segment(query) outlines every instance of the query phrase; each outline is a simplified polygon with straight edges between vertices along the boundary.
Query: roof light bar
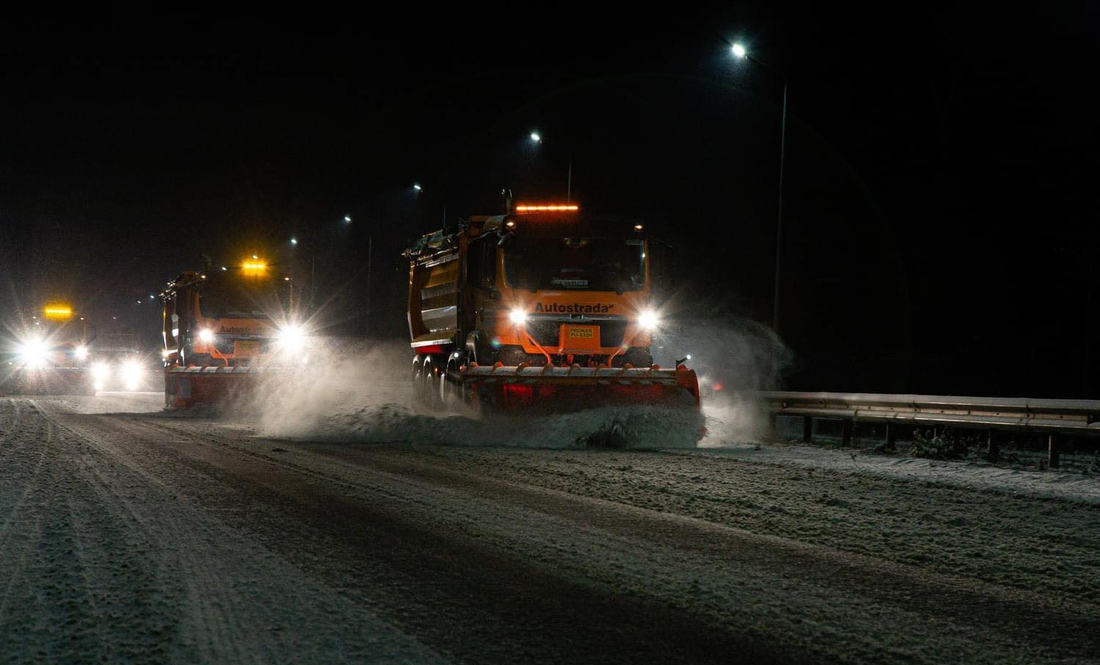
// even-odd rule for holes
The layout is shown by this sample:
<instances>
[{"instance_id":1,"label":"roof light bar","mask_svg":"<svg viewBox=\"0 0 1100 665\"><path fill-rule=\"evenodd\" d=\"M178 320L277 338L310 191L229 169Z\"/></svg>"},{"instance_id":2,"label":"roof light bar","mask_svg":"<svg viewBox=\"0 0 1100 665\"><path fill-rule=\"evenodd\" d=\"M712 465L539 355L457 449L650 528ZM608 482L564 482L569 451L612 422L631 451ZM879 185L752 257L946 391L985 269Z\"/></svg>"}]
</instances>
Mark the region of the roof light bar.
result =
<instances>
[{"instance_id":1,"label":"roof light bar","mask_svg":"<svg viewBox=\"0 0 1100 665\"><path fill-rule=\"evenodd\" d=\"M579 210L579 206L574 204L551 204L547 205L517 205L515 209L518 212L574 212Z\"/></svg>"},{"instance_id":2,"label":"roof light bar","mask_svg":"<svg viewBox=\"0 0 1100 665\"><path fill-rule=\"evenodd\" d=\"M60 305L51 305L44 308L43 312L45 317L51 319L66 319L71 317L73 313L71 307Z\"/></svg>"}]
</instances>

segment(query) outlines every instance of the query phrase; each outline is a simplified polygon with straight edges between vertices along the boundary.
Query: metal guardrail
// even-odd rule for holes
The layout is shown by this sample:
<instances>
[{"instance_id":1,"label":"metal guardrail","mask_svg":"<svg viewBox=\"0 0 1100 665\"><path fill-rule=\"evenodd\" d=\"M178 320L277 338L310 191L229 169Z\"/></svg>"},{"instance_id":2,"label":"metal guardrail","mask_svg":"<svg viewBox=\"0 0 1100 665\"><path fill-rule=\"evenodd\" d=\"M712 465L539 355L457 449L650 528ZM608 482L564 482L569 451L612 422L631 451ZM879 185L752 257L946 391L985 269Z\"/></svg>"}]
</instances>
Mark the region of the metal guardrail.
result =
<instances>
[{"instance_id":1,"label":"metal guardrail","mask_svg":"<svg viewBox=\"0 0 1100 665\"><path fill-rule=\"evenodd\" d=\"M1070 400L886 394L809 392L777 392L759 393L773 417L784 416L803 417L803 441L812 443L814 418L842 421L842 440L845 445L850 445L855 422L886 423L886 446L894 447L898 425L907 426L958 427L986 430L989 456L994 461L999 458L999 433L1014 431L1046 434L1048 439L1048 463L1053 468L1059 467L1059 447L1066 436L1100 436L1100 400Z\"/></svg>"}]
</instances>

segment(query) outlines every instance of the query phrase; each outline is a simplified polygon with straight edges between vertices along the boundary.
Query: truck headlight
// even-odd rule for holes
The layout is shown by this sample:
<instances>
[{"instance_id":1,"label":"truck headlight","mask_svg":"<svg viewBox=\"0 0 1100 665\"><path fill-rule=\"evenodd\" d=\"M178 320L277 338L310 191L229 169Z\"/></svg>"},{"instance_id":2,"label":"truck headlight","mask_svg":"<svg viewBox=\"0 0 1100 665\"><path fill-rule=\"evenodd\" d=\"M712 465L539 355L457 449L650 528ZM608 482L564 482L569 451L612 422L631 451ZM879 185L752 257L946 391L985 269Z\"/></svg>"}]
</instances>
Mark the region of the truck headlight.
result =
<instances>
[{"instance_id":1,"label":"truck headlight","mask_svg":"<svg viewBox=\"0 0 1100 665\"><path fill-rule=\"evenodd\" d=\"M88 355L88 351L87 347L83 345L80 345L76 347L74 355L77 360L82 361L87 359Z\"/></svg>"},{"instance_id":2,"label":"truck headlight","mask_svg":"<svg viewBox=\"0 0 1100 665\"><path fill-rule=\"evenodd\" d=\"M34 368L45 365L47 357L47 347L45 342L40 339L32 339L19 345L16 350L20 361L29 367Z\"/></svg>"},{"instance_id":3,"label":"truck headlight","mask_svg":"<svg viewBox=\"0 0 1100 665\"><path fill-rule=\"evenodd\" d=\"M653 310L643 310L638 317L638 323L642 329L649 331L655 330L660 322L657 312Z\"/></svg>"},{"instance_id":4,"label":"truck headlight","mask_svg":"<svg viewBox=\"0 0 1100 665\"><path fill-rule=\"evenodd\" d=\"M142 372L140 364L132 359L123 363L121 370L122 377L125 383L126 388L132 391L137 389L140 382Z\"/></svg>"},{"instance_id":5,"label":"truck headlight","mask_svg":"<svg viewBox=\"0 0 1100 665\"><path fill-rule=\"evenodd\" d=\"M516 325L520 325L524 324L527 318L526 312L521 309L512 309L509 314L509 318L512 323Z\"/></svg>"},{"instance_id":6,"label":"truck headlight","mask_svg":"<svg viewBox=\"0 0 1100 665\"><path fill-rule=\"evenodd\" d=\"M200 341L208 344L213 342L215 337L213 331L209 329L203 329L199 331L198 337Z\"/></svg>"},{"instance_id":7,"label":"truck headlight","mask_svg":"<svg viewBox=\"0 0 1100 665\"><path fill-rule=\"evenodd\" d=\"M281 328L277 334L277 340L281 348L287 351L295 352L301 350L305 344L305 333L301 326L293 325L288 325Z\"/></svg>"}]
</instances>

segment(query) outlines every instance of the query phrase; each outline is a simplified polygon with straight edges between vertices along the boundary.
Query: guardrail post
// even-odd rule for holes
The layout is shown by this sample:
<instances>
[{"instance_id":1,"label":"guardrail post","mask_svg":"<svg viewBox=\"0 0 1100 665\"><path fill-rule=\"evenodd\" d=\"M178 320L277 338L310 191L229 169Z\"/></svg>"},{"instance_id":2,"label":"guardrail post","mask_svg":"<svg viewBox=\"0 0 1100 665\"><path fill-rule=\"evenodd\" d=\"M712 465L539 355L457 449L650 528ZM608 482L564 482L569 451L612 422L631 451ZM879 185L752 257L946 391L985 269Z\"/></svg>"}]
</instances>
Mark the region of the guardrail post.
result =
<instances>
[{"instance_id":1,"label":"guardrail post","mask_svg":"<svg viewBox=\"0 0 1100 665\"><path fill-rule=\"evenodd\" d=\"M802 439L804 443L812 443L813 431L813 420L812 416L805 416L803 419L803 435Z\"/></svg>"},{"instance_id":2,"label":"guardrail post","mask_svg":"<svg viewBox=\"0 0 1100 665\"><path fill-rule=\"evenodd\" d=\"M854 423L850 420L846 419L842 421L842 446L850 446L852 442Z\"/></svg>"},{"instance_id":3,"label":"guardrail post","mask_svg":"<svg viewBox=\"0 0 1100 665\"><path fill-rule=\"evenodd\" d=\"M991 462L997 462L999 459L999 445L998 434L996 430L991 428L987 433L987 459Z\"/></svg>"},{"instance_id":4,"label":"guardrail post","mask_svg":"<svg viewBox=\"0 0 1100 665\"><path fill-rule=\"evenodd\" d=\"M1049 468L1058 468L1060 461L1060 441L1061 437L1056 433L1051 432L1048 436L1048 464Z\"/></svg>"},{"instance_id":5,"label":"guardrail post","mask_svg":"<svg viewBox=\"0 0 1100 665\"><path fill-rule=\"evenodd\" d=\"M885 426L886 428L885 436L886 440L886 449L890 451L896 451L896 446L897 428L895 424L887 422Z\"/></svg>"}]
</instances>

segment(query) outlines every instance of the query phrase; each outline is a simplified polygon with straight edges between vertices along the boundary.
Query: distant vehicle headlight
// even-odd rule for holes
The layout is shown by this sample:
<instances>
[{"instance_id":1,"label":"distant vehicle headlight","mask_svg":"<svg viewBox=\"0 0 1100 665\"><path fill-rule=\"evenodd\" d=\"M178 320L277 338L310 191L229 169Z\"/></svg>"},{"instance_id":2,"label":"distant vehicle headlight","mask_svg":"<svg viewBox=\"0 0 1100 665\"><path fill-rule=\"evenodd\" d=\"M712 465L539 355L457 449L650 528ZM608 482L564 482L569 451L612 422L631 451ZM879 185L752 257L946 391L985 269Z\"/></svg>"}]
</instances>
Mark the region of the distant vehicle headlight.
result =
<instances>
[{"instance_id":1,"label":"distant vehicle headlight","mask_svg":"<svg viewBox=\"0 0 1100 665\"><path fill-rule=\"evenodd\" d=\"M644 330L651 331L656 329L660 322L658 314L653 310L645 310L638 316L638 323Z\"/></svg>"},{"instance_id":2,"label":"distant vehicle headlight","mask_svg":"<svg viewBox=\"0 0 1100 665\"><path fill-rule=\"evenodd\" d=\"M215 336L213 331L209 329L201 329L198 334L199 340L205 343L213 343Z\"/></svg>"},{"instance_id":3,"label":"distant vehicle headlight","mask_svg":"<svg viewBox=\"0 0 1100 665\"><path fill-rule=\"evenodd\" d=\"M306 338L305 332L301 326L291 324L280 328L277 334L277 340L280 347L286 351L295 352L300 350L304 347Z\"/></svg>"},{"instance_id":4,"label":"distant vehicle headlight","mask_svg":"<svg viewBox=\"0 0 1100 665\"><path fill-rule=\"evenodd\" d=\"M521 309L514 309L510 311L509 316L510 320L513 324L520 325L524 324L527 318L526 312Z\"/></svg>"},{"instance_id":5,"label":"distant vehicle headlight","mask_svg":"<svg viewBox=\"0 0 1100 665\"><path fill-rule=\"evenodd\" d=\"M76 359L82 361L87 359L88 355L88 351L87 347L83 345L80 345L76 347L74 354Z\"/></svg>"},{"instance_id":6,"label":"distant vehicle headlight","mask_svg":"<svg viewBox=\"0 0 1100 665\"><path fill-rule=\"evenodd\" d=\"M20 361L27 366L33 368L40 367L46 364L48 349L46 343L40 339L31 339L19 345L16 350Z\"/></svg>"},{"instance_id":7,"label":"distant vehicle headlight","mask_svg":"<svg viewBox=\"0 0 1100 665\"><path fill-rule=\"evenodd\" d=\"M142 373L142 369L139 363L133 360L129 360L122 363L121 374L127 390L136 390L139 385Z\"/></svg>"}]
</instances>

